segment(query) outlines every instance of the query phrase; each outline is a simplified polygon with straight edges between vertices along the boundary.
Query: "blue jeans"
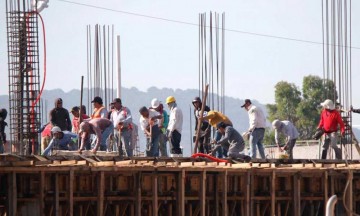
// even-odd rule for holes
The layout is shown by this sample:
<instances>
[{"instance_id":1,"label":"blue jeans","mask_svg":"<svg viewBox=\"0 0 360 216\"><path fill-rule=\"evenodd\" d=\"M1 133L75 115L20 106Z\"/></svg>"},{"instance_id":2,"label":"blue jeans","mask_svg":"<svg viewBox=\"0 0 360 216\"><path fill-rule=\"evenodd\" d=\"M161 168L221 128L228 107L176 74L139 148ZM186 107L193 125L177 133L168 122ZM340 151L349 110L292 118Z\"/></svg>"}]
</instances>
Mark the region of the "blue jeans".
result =
<instances>
[{"instance_id":1,"label":"blue jeans","mask_svg":"<svg viewBox=\"0 0 360 216\"><path fill-rule=\"evenodd\" d=\"M146 156L151 157L158 157L159 155L159 136L158 136L154 138L153 137L150 141L150 138L147 138L146 152Z\"/></svg>"},{"instance_id":2,"label":"blue jeans","mask_svg":"<svg viewBox=\"0 0 360 216\"><path fill-rule=\"evenodd\" d=\"M102 137L101 139L99 149L100 147L100 151L106 151L108 145L107 145L109 141L110 140L108 140L110 136L113 132L114 127L113 126L112 124L109 126L102 132L101 137ZM96 142L97 139L95 139L94 138L93 143Z\"/></svg>"},{"instance_id":3,"label":"blue jeans","mask_svg":"<svg viewBox=\"0 0 360 216\"><path fill-rule=\"evenodd\" d=\"M221 146L220 149L219 147L217 151L216 149L216 157L219 158L223 158L224 156L227 157L227 150ZM219 141L222 137L222 134L220 132L216 131L214 137L215 141Z\"/></svg>"},{"instance_id":4,"label":"blue jeans","mask_svg":"<svg viewBox=\"0 0 360 216\"><path fill-rule=\"evenodd\" d=\"M120 138L122 144L122 149L119 149L119 153L122 155L124 155L124 151L126 151L126 155L129 157L131 157L133 156L133 152L131 139L132 131L130 130L125 130L121 132L121 139L120 137L119 139L119 134L120 135L118 130L114 130L114 136L115 142L116 144L114 145L118 147L116 149L120 148L119 143L120 145L119 140Z\"/></svg>"},{"instance_id":5,"label":"blue jeans","mask_svg":"<svg viewBox=\"0 0 360 216\"><path fill-rule=\"evenodd\" d=\"M250 149L250 157L252 158L256 158L256 152L257 154L256 147L257 147L259 151L260 155L262 159L265 159L265 155L264 148L262 142L264 137L265 129L263 128L255 128L252 132L249 139Z\"/></svg>"}]
</instances>

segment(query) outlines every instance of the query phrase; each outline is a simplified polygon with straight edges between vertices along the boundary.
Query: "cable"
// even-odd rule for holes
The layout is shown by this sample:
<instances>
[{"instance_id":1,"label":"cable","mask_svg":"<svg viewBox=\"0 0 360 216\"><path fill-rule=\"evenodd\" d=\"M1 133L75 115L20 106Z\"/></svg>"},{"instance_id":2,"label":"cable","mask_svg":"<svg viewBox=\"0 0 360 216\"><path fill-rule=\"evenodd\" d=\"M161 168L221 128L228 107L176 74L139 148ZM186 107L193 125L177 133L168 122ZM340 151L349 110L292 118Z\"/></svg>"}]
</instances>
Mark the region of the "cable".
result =
<instances>
[{"instance_id":1,"label":"cable","mask_svg":"<svg viewBox=\"0 0 360 216\"><path fill-rule=\"evenodd\" d=\"M176 23L195 26L198 27L198 24L177 20L159 17L147 15L136 13L119 10L93 5L65 0L56 0L58 1L67 3L77 5L93 8L98 9L105 10L113 12L126 14L129 15L142 17L146 18L159 20L163 21ZM233 29L224 29L225 31L243 34L255 35L256 36L272 38L285 40L298 42L314 44L319 45L323 45L323 43L319 42L301 39L292 38L280 36L250 32ZM347 48L356 49L360 49L360 47L349 47ZM334 44L324 44L327 45L332 45ZM333 45L335 46L339 46L340 45ZM209 29L209 26L205 26L208 27Z\"/></svg>"}]
</instances>

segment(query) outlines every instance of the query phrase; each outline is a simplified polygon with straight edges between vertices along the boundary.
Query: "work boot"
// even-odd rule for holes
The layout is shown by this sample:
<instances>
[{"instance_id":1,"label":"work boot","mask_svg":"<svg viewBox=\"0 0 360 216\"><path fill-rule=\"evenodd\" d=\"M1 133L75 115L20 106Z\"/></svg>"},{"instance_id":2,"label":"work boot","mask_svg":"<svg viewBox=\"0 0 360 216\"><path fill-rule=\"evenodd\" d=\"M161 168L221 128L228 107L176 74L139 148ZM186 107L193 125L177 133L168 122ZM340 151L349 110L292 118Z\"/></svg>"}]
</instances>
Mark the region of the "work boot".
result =
<instances>
[{"instance_id":1,"label":"work boot","mask_svg":"<svg viewBox=\"0 0 360 216\"><path fill-rule=\"evenodd\" d=\"M340 148L334 148L335 154L336 159L341 160L342 158L342 152Z\"/></svg>"},{"instance_id":2,"label":"work boot","mask_svg":"<svg viewBox=\"0 0 360 216\"><path fill-rule=\"evenodd\" d=\"M327 155L327 150L322 150L321 160L322 159L326 159Z\"/></svg>"}]
</instances>

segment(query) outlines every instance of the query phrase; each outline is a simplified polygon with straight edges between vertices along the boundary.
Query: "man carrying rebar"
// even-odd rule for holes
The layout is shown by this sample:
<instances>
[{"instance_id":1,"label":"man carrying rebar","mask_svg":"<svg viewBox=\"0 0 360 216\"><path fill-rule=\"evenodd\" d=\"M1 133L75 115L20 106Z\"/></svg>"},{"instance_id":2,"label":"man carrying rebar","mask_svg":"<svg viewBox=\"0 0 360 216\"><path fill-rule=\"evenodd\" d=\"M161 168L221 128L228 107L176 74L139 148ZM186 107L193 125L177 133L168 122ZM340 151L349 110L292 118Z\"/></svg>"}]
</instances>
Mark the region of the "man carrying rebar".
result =
<instances>
[{"instance_id":1,"label":"man carrying rebar","mask_svg":"<svg viewBox=\"0 0 360 216\"><path fill-rule=\"evenodd\" d=\"M321 111L319 126L318 124L318 129L323 129L324 133L324 139L322 147L322 152L321 159L326 159L327 155L327 151L329 147L329 144L334 150L336 159L342 159L342 154L341 150L337 145L337 137L338 125L340 125L340 127L341 135L344 136L345 132L345 126L342 119L340 114L335 108L335 106L332 100L328 99L321 103L321 105L323 108L322 113Z\"/></svg>"}]
</instances>

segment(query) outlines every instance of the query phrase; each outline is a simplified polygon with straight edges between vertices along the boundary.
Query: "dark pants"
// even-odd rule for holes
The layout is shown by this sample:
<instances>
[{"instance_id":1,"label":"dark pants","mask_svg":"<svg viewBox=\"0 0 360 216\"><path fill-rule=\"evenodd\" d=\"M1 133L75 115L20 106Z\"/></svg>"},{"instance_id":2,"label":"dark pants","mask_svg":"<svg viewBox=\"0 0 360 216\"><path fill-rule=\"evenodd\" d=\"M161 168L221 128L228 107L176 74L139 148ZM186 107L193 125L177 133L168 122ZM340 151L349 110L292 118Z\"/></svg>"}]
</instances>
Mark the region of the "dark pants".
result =
<instances>
[{"instance_id":1,"label":"dark pants","mask_svg":"<svg viewBox=\"0 0 360 216\"><path fill-rule=\"evenodd\" d=\"M182 154L180 147L181 135L177 130L174 130L171 134L170 142L171 146L171 154Z\"/></svg>"},{"instance_id":2,"label":"dark pants","mask_svg":"<svg viewBox=\"0 0 360 216\"><path fill-rule=\"evenodd\" d=\"M199 148L198 146L199 153L206 153L206 154L210 153L209 142L210 144L210 137L209 135L205 135L199 138Z\"/></svg>"},{"instance_id":3,"label":"dark pants","mask_svg":"<svg viewBox=\"0 0 360 216\"><path fill-rule=\"evenodd\" d=\"M228 156L227 154L227 150L221 146L221 148L218 148L217 152L216 150L216 157L219 158L227 157ZM216 131L214 137L215 141L217 141L221 140L222 136L222 134L220 132Z\"/></svg>"}]
</instances>

